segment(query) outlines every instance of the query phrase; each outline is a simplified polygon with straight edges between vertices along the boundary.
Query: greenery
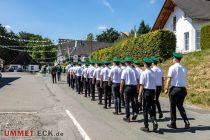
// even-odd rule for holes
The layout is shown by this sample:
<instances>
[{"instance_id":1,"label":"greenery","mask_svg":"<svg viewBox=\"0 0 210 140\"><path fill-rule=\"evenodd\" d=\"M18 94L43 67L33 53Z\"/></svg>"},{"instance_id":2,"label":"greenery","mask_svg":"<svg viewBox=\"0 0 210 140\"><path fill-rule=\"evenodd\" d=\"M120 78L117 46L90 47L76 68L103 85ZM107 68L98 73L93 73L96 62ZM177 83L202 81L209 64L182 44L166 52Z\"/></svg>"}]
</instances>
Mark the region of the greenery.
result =
<instances>
[{"instance_id":1,"label":"greenery","mask_svg":"<svg viewBox=\"0 0 210 140\"><path fill-rule=\"evenodd\" d=\"M110 28L106 30L102 32L103 33L96 36L96 40L99 42L105 42L112 43L119 39L120 37L120 33L113 28Z\"/></svg>"},{"instance_id":2,"label":"greenery","mask_svg":"<svg viewBox=\"0 0 210 140\"><path fill-rule=\"evenodd\" d=\"M201 49L205 49L210 48L210 40L209 42L210 38L210 24L208 25L204 25L201 29Z\"/></svg>"},{"instance_id":3,"label":"greenery","mask_svg":"<svg viewBox=\"0 0 210 140\"><path fill-rule=\"evenodd\" d=\"M41 46L39 47L24 47L16 48L14 49L33 51L56 51L54 52L37 52L29 53L32 57L34 59L39 62L43 64L50 63L54 62L55 59L53 58L51 57L56 57L57 53L56 50L58 49L54 46L56 45L52 45L45 47L39 45L48 45L53 43L47 38L43 38L42 36L33 34L34 33L20 32L17 34L13 33L12 31L10 32L7 31L5 27L3 27L0 23L0 35L16 39L34 40L43 41L50 41L46 43L40 43L24 42L11 40L4 38L0 38L0 45L7 46ZM20 53L17 51L10 50L8 49L0 48L0 57L5 60L5 64L9 64L12 60L16 58L16 56ZM53 59L45 59L47 58L51 58Z\"/></svg>"},{"instance_id":4,"label":"greenery","mask_svg":"<svg viewBox=\"0 0 210 140\"><path fill-rule=\"evenodd\" d=\"M137 37L133 37L122 40L115 43L110 47L93 52L91 58L97 61L107 60L111 60L114 57L119 57L117 58L123 59L127 56L141 61L143 57L148 57L155 56L159 58L159 59L163 61L171 57L171 53L175 50L176 44L176 38L173 32L161 30L156 30L158 31L148 33Z\"/></svg>"},{"instance_id":5,"label":"greenery","mask_svg":"<svg viewBox=\"0 0 210 140\"><path fill-rule=\"evenodd\" d=\"M187 79L187 89L188 93L187 98L186 98L189 103L195 104L206 107L210 107L210 72L209 74L210 68L210 49L206 49L198 52L195 52L184 55L182 62L186 67L188 72ZM166 78L168 71L169 67L172 65L172 61L170 60L168 60L161 64L160 63L160 67L163 68L165 76ZM163 94L163 95L167 96L164 94Z\"/></svg>"},{"instance_id":6,"label":"greenery","mask_svg":"<svg viewBox=\"0 0 210 140\"><path fill-rule=\"evenodd\" d=\"M146 25L143 19L140 23L140 25L137 31L137 35L140 35L145 34L149 32L150 32L151 29L149 25L148 24Z\"/></svg>"},{"instance_id":7,"label":"greenery","mask_svg":"<svg viewBox=\"0 0 210 140\"><path fill-rule=\"evenodd\" d=\"M94 36L93 33L89 33L87 36L86 40L89 41L93 41L94 40Z\"/></svg>"}]
</instances>

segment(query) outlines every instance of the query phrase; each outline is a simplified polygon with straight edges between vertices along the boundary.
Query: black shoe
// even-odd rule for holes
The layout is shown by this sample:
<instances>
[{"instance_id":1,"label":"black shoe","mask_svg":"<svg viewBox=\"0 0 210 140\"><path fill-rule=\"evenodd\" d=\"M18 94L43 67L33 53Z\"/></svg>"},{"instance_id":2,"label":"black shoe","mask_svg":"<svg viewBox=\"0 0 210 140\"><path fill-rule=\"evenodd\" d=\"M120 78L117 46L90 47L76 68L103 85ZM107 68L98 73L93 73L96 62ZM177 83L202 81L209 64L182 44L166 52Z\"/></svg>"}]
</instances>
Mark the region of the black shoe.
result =
<instances>
[{"instance_id":1,"label":"black shoe","mask_svg":"<svg viewBox=\"0 0 210 140\"><path fill-rule=\"evenodd\" d=\"M118 114L122 114L122 112L120 110Z\"/></svg>"},{"instance_id":2,"label":"black shoe","mask_svg":"<svg viewBox=\"0 0 210 140\"><path fill-rule=\"evenodd\" d=\"M137 119L137 115L134 115L132 118L132 120L136 120Z\"/></svg>"},{"instance_id":3,"label":"black shoe","mask_svg":"<svg viewBox=\"0 0 210 140\"><path fill-rule=\"evenodd\" d=\"M91 101L95 101L95 99L91 99Z\"/></svg>"},{"instance_id":4,"label":"black shoe","mask_svg":"<svg viewBox=\"0 0 210 140\"><path fill-rule=\"evenodd\" d=\"M156 123L157 124L153 124L153 131L156 131L158 128L158 124Z\"/></svg>"},{"instance_id":5,"label":"black shoe","mask_svg":"<svg viewBox=\"0 0 210 140\"><path fill-rule=\"evenodd\" d=\"M130 118L123 118L123 121L128 122L130 122Z\"/></svg>"},{"instance_id":6,"label":"black shoe","mask_svg":"<svg viewBox=\"0 0 210 140\"><path fill-rule=\"evenodd\" d=\"M102 107L105 109L108 109L107 106Z\"/></svg>"},{"instance_id":7,"label":"black shoe","mask_svg":"<svg viewBox=\"0 0 210 140\"><path fill-rule=\"evenodd\" d=\"M114 115L118 115L118 112L113 112Z\"/></svg>"},{"instance_id":8,"label":"black shoe","mask_svg":"<svg viewBox=\"0 0 210 140\"><path fill-rule=\"evenodd\" d=\"M185 124L185 128L188 129L190 128L190 124L189 121L186 121Z\"/></svg>"},{"instance_id":9,"label":"black shoe","mask_svg":"<svg viewBox=\"0 0 210 140\"><path fill-rule=\"evenodd\" d=\"M163 114L161 112L159 115L159 119L163 118Z\"/></svg>"},{"instance_id":10,"label":"black shoe","mask_svg":"<svg viewBox=\"0 0 210 140\"><path fill-rule=\"evenodd\" d=\"M174 129L177 129L176 125L168 124L167 123L167 127Z\"/></svg>"},{"instance_id":11,"label":"black shoe","mask_svg":"<svg viewBox=\"0 0 210 140\"><path fill-rule=\"evenodd\" d=\"M139 129L145 132L149 132L149 128L147 127L142 127Z\"/></svg>"},{"instance_id":12,"label":"black shoe","mask_svg":"<svg viewBox=\"0 0 210 140\"><path fill-rule=\"evenodd\" d=\"M84 96L87 97L87 95Z\"/></svg>"},{"instance_id":13,"label":"black shoe","mask_svg":"<svg viewBox=\"0 0 210 140\"><path fill-rule=\"evenodd\" d=\"M100 105L102 105L102 102L97 103Z\"/></svg>"}]
</instances>

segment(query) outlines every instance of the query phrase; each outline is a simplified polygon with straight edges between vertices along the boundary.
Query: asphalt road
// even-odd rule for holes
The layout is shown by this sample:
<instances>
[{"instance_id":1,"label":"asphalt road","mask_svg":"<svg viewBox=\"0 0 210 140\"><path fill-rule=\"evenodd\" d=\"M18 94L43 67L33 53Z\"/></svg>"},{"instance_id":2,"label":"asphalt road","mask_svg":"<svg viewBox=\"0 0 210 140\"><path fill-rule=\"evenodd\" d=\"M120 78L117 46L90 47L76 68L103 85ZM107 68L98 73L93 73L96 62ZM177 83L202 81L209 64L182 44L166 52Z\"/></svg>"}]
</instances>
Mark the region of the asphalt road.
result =
<instances>
[{"instance_id":1,"label":"asphalt road","mask_svg":"<svg viewBox=\"0 0 210 140\"><path fill-rule=\"evenodd\" d=\"M79 95L68 87L66 83L66 78L62 77L62 81L56 84L52 84L50 77L44 77L41 75L35 75L23 73L3 73L3 78L0 82L0 123L1 127L0 135L0 139L35 139L64 140L78 140L82 139L101 140L166 140L175 140L186 139L195 140L210 140L210 112L196 107L186 106L189 119L190 117L191 128L188 130L183 129L184 125L183 121L179 118L177 122L178 129L174 130L167 128L166 125L169 121L169 106L168 99L164 98L160 98L164 113L164 118L159 121L159 131L155 133L152 132L148 133L141 132L139 128L143 126L143 117L141 113L135 122L126 123L122 121L124 114L116 116L112 114L114 105L111 109L104 110L103 106L99 106L97 101L91 101L90 98L85 98L84 95ZM5 136L5 130L14 130L22 129L23 130L33 130L34 134L33 136L25 137L13 137ZM63 133L63 136L38 136L38 131L44 132L44 130L51 131L55 134L56 132Z\"/></svg>"}]
</instances>

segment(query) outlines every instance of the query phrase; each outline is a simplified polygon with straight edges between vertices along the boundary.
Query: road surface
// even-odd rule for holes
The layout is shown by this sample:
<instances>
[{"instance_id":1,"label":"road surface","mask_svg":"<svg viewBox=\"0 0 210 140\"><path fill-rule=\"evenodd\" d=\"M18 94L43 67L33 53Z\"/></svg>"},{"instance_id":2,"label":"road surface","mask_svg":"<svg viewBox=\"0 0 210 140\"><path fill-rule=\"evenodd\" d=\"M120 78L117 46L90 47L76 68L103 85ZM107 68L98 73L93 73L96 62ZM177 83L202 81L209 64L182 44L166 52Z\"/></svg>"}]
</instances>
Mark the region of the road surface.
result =
<instances>
[{"instance_id":1,"label":"road surface","mask_svg":"<svg viewBox=\"0 0 210 140\"><path fill-rule=\"evenodd\" d=\"M56 84L52 84L50 77L46 76L23 73L3 73L3 78L0 82L0 139L3 140L11 139L32 140L84 140L82 139L91 140L170 140L179 140L183 139L198 140L210 140L210 112L206 110L190 106L186 106L187 110L187 113L191 123L191 128L188 130L183 129L184 124L179 115L177 123L178 129L174 130L167 128L166 126L170 119L169 116L169 103L167 98L160 98L164 113L164 118L158 121L159 123L159 128L158 132L154 133L153 132L147 133L140 131L139 127L143 127L143 118L142 114L139 115L136 121L128 123L122 121L124 114L116 116L111 113L114 111L113 104L111 109L103 110L103 106L97 105L98 101L93 101L89 98L85 98L84 95L79 95L74 91L70 89L66 83L66 78L62 76L62 81ZM30 136L11 136L15 134L8 133L12 130L25 130L23 131L31 130L34 134ZM150 126L152 130L152 125L150 125ZM125 112L123 108L123 113Z\"/></svg>"}]
</instances>

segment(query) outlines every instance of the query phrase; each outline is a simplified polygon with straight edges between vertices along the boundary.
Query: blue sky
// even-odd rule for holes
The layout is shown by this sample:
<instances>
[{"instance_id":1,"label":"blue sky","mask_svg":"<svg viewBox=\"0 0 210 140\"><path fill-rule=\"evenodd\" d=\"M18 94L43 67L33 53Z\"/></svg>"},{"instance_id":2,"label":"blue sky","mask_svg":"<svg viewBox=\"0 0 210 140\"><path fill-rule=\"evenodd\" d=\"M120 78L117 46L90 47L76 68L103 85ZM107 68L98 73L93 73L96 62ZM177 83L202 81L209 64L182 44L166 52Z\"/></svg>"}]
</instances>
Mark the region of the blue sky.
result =
<instances>
[{"instance_id":1,"label":"blue sky","mask_svg":"<svg viewBox=\"0 0 210 140\"><path fill-rule=\"evenodd\" d=\"M25 31L41 35L49 38L53 40L57 40L58 38L75 39L84 39L88 33L92 33L95 35L99 34L106 28L113 27L119 31L130 31L135 25L139 26L139 23L142 19L151 26L153 25L155 21L164 2L164 0L0 0L0 23L7 27L8 30L13 30L14 32Z\"/></svg>"}]
</instances>

